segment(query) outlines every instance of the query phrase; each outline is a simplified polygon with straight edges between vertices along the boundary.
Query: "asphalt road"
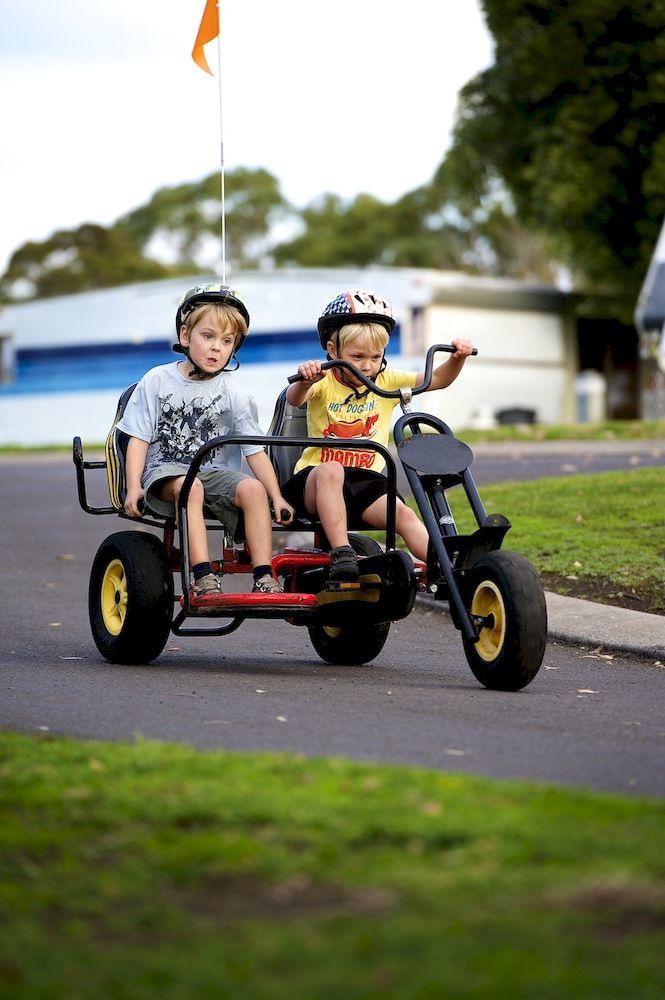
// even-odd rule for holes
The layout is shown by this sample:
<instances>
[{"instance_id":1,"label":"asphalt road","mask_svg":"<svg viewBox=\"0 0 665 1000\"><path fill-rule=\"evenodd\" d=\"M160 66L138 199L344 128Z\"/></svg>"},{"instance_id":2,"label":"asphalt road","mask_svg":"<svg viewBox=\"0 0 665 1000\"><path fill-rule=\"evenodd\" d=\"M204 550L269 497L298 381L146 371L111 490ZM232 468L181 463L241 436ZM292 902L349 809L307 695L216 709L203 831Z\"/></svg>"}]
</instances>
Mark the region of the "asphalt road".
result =
<instances>
[{"instance_id":1,"label":"asphalt road","mask_svg":"<svg viewBox=\"0 0 665 1000\"><path fill-rule=\"evenodd\" d=\"M394 627L384 650L373 664L350 669L324 665L312 650L306 630L278 622L250 622L226 638L172 638L158 663L145 667L115 667L102 660L93 644L86 616L89 566L101 538L129 525L113 516L96 518L83 513L76 502L73 464L64 458L4 460L0 464L0 497L3 511L2 670L0 677L0 727L27 732L47 731L79 737L130 740L139 733L148 738L186 742L201 748L272 749L423 765L445 770L542 780L638 794L664 795L662 694L665 672L646 662L601 658L595 650L549 644L540 673L527 689L517 694L490 693L478 685L466 664L460 637L443 611L417 611ZM100 503L104 497L102 474L98 474Z\"/></svg>"}]
</instances>

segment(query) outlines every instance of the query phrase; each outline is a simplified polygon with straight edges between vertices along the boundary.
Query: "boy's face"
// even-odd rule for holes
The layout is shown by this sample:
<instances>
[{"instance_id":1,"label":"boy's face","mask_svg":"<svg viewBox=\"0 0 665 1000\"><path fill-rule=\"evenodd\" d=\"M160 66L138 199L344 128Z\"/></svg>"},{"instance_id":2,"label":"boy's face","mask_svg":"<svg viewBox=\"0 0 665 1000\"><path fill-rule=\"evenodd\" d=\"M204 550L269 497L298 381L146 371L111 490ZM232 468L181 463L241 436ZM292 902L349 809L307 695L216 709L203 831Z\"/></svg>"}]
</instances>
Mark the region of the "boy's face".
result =
<instances>
[{"instance_id":1,"label":"boy's face","mask_svg":"<svg viewBox=\"0 0 665 1000\"><path fill-rule=\"evenodd\" d=\"M229 325L225 323L211 310L198 319L188 334L185 325L181 329L181 342L189 351L189 355L193 363L208 374L220 371L228 362L233 352L235 344L235 336Z\"/></svg>"},{"instance_id":2,"label":"boy's face","mask_svg":"<svg viewBox=\"0 0 665 1000\"><path fill-rule=\"evenodd\" d=\"M383 349L379 347L373 339L363 333L347 342L338 352L333 341L328 341L327 350L331 358L346 361L352 364L357 368L367 377L374 380L379 373L384 354ZM345 380L355 387L363 384L346 369L344 373Z\"/></svg>"}]
</instances>

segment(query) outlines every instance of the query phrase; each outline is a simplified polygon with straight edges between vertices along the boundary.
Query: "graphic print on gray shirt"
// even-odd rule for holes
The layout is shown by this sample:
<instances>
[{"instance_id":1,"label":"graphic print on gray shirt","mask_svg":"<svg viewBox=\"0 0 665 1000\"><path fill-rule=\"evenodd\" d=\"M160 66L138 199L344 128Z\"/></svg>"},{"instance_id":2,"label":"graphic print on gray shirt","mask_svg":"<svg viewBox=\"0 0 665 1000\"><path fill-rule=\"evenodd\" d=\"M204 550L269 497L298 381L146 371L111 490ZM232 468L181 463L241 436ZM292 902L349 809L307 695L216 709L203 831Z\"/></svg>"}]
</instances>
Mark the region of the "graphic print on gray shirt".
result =
<instances>
[{"instance_id":1,"label":"graphic print on gray shirt","mask_svg":"<svg viewBox=\"0 0 665 1000\"><path fill-rule=\"evenodd\" d=\"M189 380L182 375L175 362L151 369L138 383L127 404L124 415L117 425L120 430L149 444L142 484L146 490L155 479L160 479L160 469L165 466L180 466L184 471L188 468L194 455L202 444L217 436L262 435L255 401L237 381L232 373L224 372L205 382ZM263 451L261 444L229 445L208 454L201 469L230 469L239 471L242 457Z\"/></svg>"}]
</instances>

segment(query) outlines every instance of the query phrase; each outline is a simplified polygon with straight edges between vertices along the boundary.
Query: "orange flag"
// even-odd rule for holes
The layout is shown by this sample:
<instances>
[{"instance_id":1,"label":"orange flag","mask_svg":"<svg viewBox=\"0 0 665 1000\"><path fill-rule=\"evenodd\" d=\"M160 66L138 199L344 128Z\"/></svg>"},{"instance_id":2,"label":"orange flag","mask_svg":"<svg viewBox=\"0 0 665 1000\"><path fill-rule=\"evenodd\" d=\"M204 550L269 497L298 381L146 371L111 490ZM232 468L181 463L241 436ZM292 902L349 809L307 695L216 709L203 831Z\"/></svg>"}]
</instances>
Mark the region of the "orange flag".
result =
<instances>
[{"instance_id":1,"label":"orange flag","mask_svg":"<svg viewBox=\"0 0 665 1000\"><path fill-rule=\"evenodd\" d=\"M212 75L211 70L205 56L203 46L218 36L219 32L219 27L218 12L216 0L206 0L206 3L192 52L192 57L199 67Z\"/></svg>"}]
</instances>

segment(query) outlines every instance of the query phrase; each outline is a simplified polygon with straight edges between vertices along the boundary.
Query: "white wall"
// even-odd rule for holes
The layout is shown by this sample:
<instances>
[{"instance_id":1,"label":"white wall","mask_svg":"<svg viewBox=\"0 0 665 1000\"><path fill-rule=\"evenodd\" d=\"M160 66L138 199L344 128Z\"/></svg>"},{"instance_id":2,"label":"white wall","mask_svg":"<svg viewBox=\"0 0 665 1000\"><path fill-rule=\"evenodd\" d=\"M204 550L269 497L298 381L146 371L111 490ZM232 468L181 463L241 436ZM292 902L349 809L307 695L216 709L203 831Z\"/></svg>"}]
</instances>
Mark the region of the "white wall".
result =
<instances>
[{"instance_id":1,"label":"white wall","mask_svg":"<svg viewBox=\"0 0 665 1000\"><path fill-rule=\"evenodd\" d=\"M469 337L478 349L478 356L469 359L457 381L443 392L427 394L427 409L457 428L471 426L480 411L490 412L517 407L535 410L537 422L558 423L572 420L571 362L565 318L557 313L516 310L466 307L435 304L428 308L425 318L425 344L448 343L456 336Z\"/></svg>"}]
</instances>

